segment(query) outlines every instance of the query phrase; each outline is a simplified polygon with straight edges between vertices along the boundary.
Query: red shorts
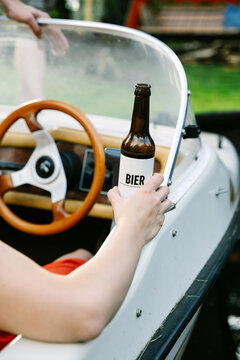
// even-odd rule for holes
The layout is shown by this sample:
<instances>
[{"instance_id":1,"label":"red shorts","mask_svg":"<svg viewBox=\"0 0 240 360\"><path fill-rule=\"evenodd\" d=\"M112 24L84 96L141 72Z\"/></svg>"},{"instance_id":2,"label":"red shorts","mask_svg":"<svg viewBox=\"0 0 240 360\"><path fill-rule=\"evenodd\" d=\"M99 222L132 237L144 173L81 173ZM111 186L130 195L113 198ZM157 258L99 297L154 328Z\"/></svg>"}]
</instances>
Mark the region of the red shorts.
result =
<instances>
[{"instance_id":1,"label":"red shorts","mask_svg":"<svg viewBox=\"0 0 240 360\"><path fill-rule=\"evenodd\" d=\"M42 267L49 271L53 273L61 274L62 275L66 275L70 273L77 268L85 263L85 261L81 259L77 258L73 258L69 259L65 259L50 263ZM0 351L15 338L16 335L3 331L0 330Z\"/></svg>"}]
</instances>

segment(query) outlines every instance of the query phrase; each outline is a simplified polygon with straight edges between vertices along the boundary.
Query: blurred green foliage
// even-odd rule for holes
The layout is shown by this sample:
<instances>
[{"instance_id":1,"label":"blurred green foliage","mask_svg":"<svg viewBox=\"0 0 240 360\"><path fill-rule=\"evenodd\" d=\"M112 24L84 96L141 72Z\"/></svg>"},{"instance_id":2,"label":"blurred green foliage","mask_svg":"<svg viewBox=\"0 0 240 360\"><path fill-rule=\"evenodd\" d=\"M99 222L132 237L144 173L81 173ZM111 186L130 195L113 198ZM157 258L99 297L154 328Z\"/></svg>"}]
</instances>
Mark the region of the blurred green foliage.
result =
<instances>
[{"instance_id":1,"label":"blurred green foliage","mask_svg":"<svg viewBox=\"0 0 240 360\"><path fill-rule=\"evenodd\" d=\"M240 67L236 66L231 66L216 64L212 64L208 65L204 64L199 64L189 65L185 64L184 66L187 76L189 88L191 91L191 102L195 113L210 111L219 111L240 110Z\"/></svg>"}]
</instances>

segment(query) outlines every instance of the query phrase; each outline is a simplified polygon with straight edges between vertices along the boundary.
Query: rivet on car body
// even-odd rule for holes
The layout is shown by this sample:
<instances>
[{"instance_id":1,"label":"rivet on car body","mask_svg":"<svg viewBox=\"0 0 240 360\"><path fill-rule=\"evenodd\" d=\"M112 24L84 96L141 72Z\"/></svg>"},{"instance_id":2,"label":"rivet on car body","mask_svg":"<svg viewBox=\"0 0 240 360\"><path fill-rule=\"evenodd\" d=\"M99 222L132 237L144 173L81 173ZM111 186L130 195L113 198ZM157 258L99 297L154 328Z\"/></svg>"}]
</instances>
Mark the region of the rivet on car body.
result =
<instances>
[{"instance_id":1,"label":"rivet on car body","mask_svg":"<svg viewBox=\"0 0 240 360\"><path fill-rule=\"evenodd\" d=\"M136 312L136 316L137 318L141 317L142 314L142 310L141 309L137 309Z\"/></svg>"},{"instance_id":2,"label":"rivet on car body","mask_svg":"<svg viewBox=\"0 0 240 360\"><path fill-rule=\"evenodd\" d=\"M172 233L172 237L176 237L177 235L177 230L173 230Z\"/></svg>"}]
</instances>

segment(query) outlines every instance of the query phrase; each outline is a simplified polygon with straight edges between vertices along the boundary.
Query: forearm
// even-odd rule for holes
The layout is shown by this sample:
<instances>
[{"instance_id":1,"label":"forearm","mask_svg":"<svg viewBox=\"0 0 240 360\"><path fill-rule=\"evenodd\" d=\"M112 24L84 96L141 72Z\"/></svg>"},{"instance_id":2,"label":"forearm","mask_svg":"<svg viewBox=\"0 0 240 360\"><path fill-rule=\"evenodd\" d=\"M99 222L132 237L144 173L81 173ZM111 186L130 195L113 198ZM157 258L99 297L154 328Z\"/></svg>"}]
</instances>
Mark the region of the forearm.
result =
<instances>
[{"instance_id":1,"label":"forearm","mask_svg":"<svg viewBox=\"0 0 240 360\"><path fill-rule=\"evenodd\" d=\"M144 242L141 239L139 234L129 226L117 228L109 242L104 248L81 269L81 273L77 270L69 275L72 280L72 286L79 294L76 298L81 297L81 288L77 287L78 280L78 276L82 276L81 280L85 282L84 287L86 290L86 298L88 302L87 306L91 309L96 307L97 315L99 322L97 326L100 331L113 317L123 301L131 284L139 259Z\"/></svg>"},{"instance_id":2,"label":"forearm","mask_svg":"<svg viewBox=\"0 0 240 360\"><path fill-rule=\"evenodd\" d=\"M131 241L137 236L129 229L125 228L116 230L110 242L100 253L83 266L67 276L61 276L49 273L18 252L6 247L6 257L11 261L13 251L14 267L9 273L8 268L4 276L8 290L1 295L0 306L4 311L0 316L0 328L15 333L22 333L24 336L47 341L69 341L86 340L96 336L112 318L123 301L133 277L143 244L139 241ZM1 283L1 289L5 285Z\"/></svg>"},{"instance_id":3,"label":"forearm","mask_svg":"<svg viewBox=\"0 0 240 360\"><path fill-rule=\"evenodd\" d=\"M171 205L170 201L165 199L169 192L166 187L160 188L163 177L159 175L155 175L147 181L145 185L129 199L122 199L116 187L107 194L113 206L117 227L109 243L94 257L84 265L67 276L62 276L50 273L43 269L25 256L0 242L0 262L1 266L0 279L0 329L16 333L21 332L24 336L47 341L63 341L86 340L98 335L115 314L125 297L131 283L143 246L157 234L164 221L164 213Z\"/></svg>"}]
</instances>

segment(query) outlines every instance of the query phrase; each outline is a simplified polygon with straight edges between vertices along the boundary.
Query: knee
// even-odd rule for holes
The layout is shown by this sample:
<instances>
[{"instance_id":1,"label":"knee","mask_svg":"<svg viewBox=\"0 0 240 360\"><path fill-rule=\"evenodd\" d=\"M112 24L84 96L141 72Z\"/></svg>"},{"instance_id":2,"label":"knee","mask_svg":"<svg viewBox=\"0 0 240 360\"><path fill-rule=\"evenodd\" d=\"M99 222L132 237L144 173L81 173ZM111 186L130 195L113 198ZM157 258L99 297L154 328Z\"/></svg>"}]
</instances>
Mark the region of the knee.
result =
<instances>
[{"instance_id":1,"label":"knee","mask_svg":"<svg viewBox=\"0 0 240 360\"><path fill-rule=\"evenodd\" d=\"M71 253L71 257L78 258L82 259L83 260L87 261L93 257L92 252L91 254L88 250L82 249L78 249L76 250Z\"/></svg>"}]
</instances>

